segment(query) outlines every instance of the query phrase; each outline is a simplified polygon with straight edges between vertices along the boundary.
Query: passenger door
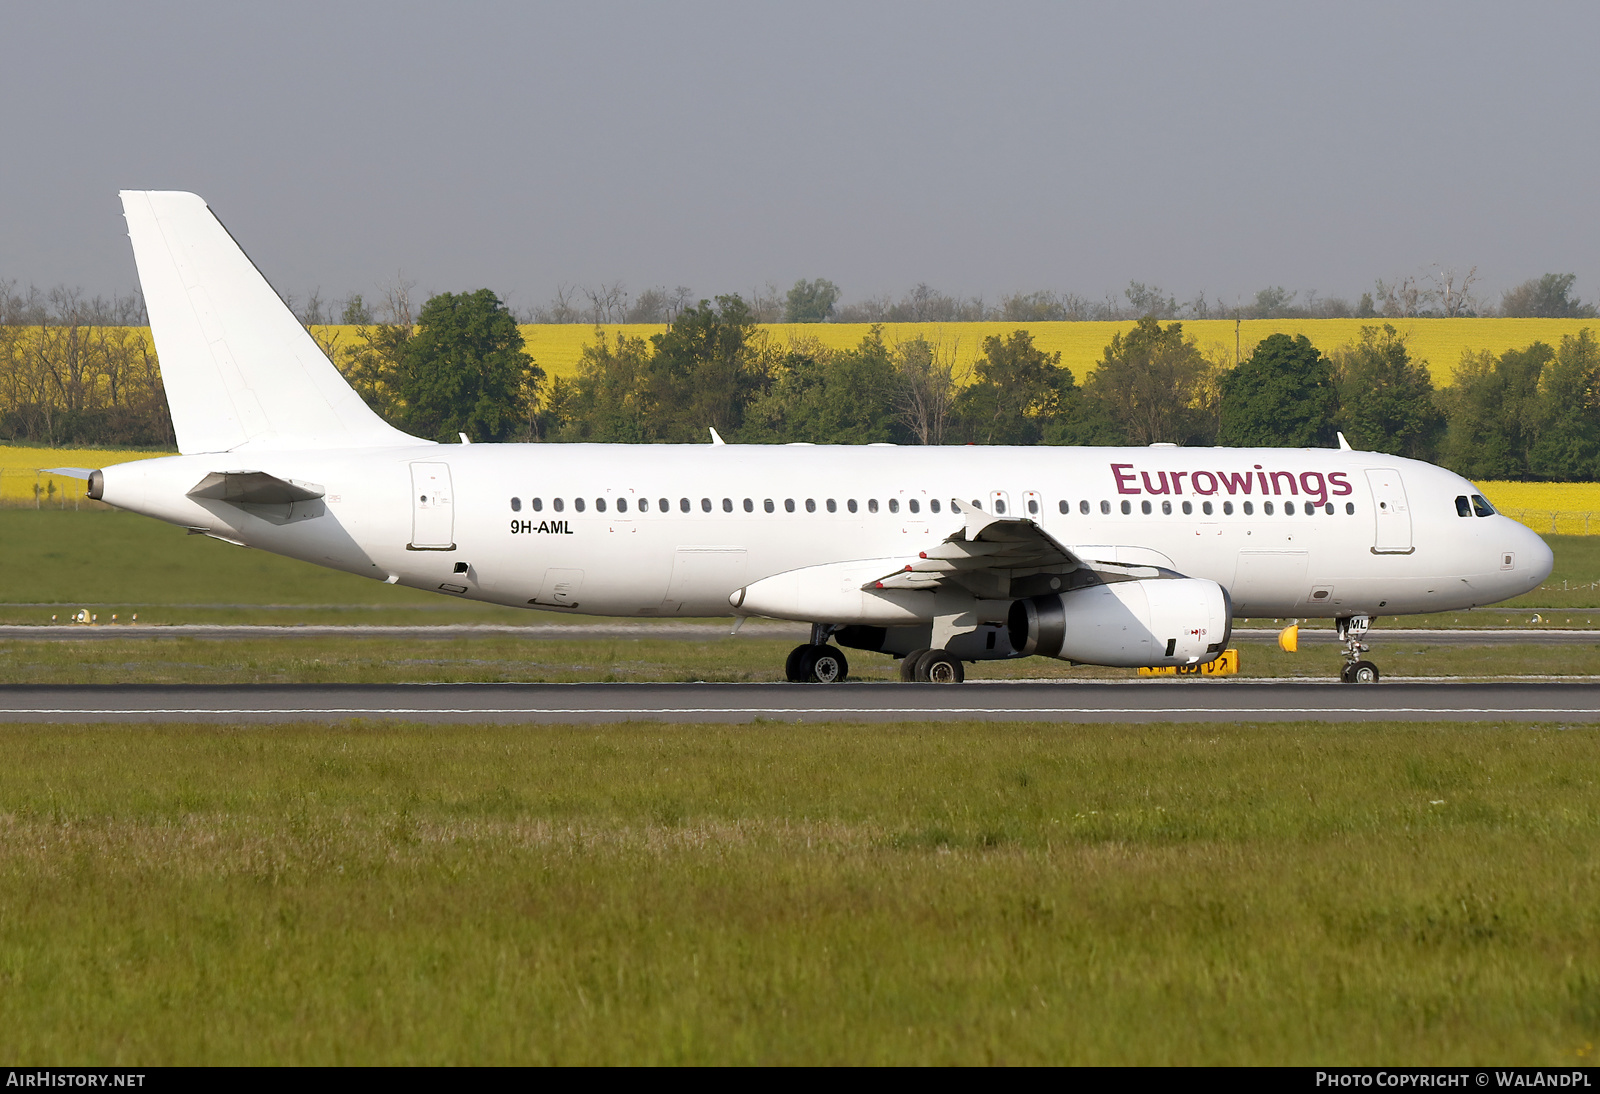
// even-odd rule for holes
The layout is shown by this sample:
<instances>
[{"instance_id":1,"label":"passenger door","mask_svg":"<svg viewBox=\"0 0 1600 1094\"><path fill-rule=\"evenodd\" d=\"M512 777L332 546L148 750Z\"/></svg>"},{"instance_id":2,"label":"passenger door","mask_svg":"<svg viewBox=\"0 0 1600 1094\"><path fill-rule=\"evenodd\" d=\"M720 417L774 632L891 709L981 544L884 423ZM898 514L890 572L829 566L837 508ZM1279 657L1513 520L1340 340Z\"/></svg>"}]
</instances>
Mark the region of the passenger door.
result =
<instances>
[{"instance_id":1,"label":"passenger door","mask_svg":"<svg viewBox=\"0 0 1600 1094\"><path fill-rule=\"evenodd\" d=\"M447 463L415 462L410 465L412 482L413 532L408 550L454 550L453 527L453 502L450 471Z\"/></svg>"},{"instance_id":2,"label":"passenger door","mask_svg":"<svg viewBox=\"0 0 1600 1094\"><path fill-rule=\"evenodd\" d=\"M1399 472L1394 469L1369 469L1365 472L1372 493L1375 517L1374 553L1410 554L1414 549L1412 524L1406 493Z\"/></svg>"}]
</instances>

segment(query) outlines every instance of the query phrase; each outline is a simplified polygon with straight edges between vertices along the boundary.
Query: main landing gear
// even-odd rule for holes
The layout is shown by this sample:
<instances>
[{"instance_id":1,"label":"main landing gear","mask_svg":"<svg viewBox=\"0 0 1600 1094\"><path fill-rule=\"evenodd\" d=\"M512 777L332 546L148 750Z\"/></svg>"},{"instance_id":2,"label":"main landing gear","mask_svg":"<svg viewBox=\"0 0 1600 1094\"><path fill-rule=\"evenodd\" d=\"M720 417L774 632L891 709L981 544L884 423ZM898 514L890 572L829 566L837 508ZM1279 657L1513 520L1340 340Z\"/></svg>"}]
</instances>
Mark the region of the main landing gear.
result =
<instances>
[{"instance_id":1,"label":"main landing gear","mask_svg":"<svg viewBox=\"0 0 1600 1094\"><path fill-rule=\"evenodd\" d=\"M849 668L847 659L843 652L835 647L826 644L833 629L830 625L812 624L812 641L791 651L786 660L786 679L790 682L817 683L841 683L846 680Z\"/></svg>"},{"instance_id":2,"label":"main landing gear","mask_svg":"<svg viewBox=\"0 0 1600 1094\"><path fill-rule=\"evenodd\" d=\"M1371 620L1367 615L1350 616L1335 619L1337 637L1344 647L1343 652L1345 663L1340 672L1341 682L1362 684L1377 683L1381 677L1375 663L1360 656L1371 648L1360 640L1370 629Z\"/></svg>"},{"instance_id":3,"label":"main landing gear","mask_svg":"<svg viewBox=\"0 0 1600 1094\"><path fill-rule=\"evenodd\" d=\"M925 682L943 684L961 684L964 680L963 663L943 649L922 649L910 652L901 660L900 673L902 682Z\"/></svg>"}]
</instances>

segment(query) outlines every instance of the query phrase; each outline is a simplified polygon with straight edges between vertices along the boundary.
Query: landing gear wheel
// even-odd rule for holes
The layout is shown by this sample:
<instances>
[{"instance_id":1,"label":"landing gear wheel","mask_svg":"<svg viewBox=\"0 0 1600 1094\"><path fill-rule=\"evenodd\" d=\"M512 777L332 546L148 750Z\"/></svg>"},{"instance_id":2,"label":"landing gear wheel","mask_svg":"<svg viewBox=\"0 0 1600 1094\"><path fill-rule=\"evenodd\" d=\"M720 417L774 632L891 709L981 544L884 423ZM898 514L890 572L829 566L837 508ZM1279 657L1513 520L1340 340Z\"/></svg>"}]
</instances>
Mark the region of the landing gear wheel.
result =
<instances>
[{"instance_id":1,"label":"landing gear wheel","mask_svg":"<svg viewBox=\"0 0 1600 1094\"><path fill-rule=\"evenodd\" d=\"M1380 674L1377 666L1372 661L1360 660L1349 666L1348 670L1349 676L1349 682L1359 684L1369 684L1379 682Z\"/></svg>"},{"instance_id":2,"label":"landing gear wheel","mask_svg":"<svg viewBox=\"0 0 1600 1094\"><path fill-rule=\"evenodd\" d=\"M815 647L809 645L798 646L789 653L786 660L785 668L786 680L790 682L806 682L803 673L803 658L809 654Z\"/></svg>"},{"instance_id":3,"label":"landing gear wheel","mask_svg":"<svg viewBox=\"0 0 1600 1094\"><path fill-rule=\"evenodd\" d=\"M961 684L964 680L964 669L962 663L944 650L937 649L929 651L920 658L916 667L918 681L939 684Z\"/></svg>"},{"instance_id":4,"label":"landing gear wheel","mask_svg":"<svg viewBox=\"0 0 1600 1094\"><path fill-rule=\"evenodd\" d=\"M831 646L808 646L800 664L801 680L808 683L841 683L846 680L848 673L848 662L841 650Z\"/></svg>"},{"instance_id":5,"label":"landing gear wheel","mask_svg":"<svg viewBox=\"0 0 1600 1094\"><path fill-rule=\"evenodd\" d=\"M911 651L902 658L899 668L901 682L913 682L918 679L917 670L918 663L923 656L932 651L922 648Z\"/></svg>"}]
</instances>

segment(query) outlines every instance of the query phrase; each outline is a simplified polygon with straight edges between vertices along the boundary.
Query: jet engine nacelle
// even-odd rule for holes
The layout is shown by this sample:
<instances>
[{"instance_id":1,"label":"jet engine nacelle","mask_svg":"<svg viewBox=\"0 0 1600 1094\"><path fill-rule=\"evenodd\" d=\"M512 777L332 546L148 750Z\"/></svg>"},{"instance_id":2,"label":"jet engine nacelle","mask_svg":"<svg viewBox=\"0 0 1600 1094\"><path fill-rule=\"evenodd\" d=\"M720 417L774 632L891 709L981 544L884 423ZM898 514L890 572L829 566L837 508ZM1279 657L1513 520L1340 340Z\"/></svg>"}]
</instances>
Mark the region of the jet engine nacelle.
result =
<instances>
[{"instance_id":1,"label":"jet engine nacelle","mask_svg":"<svg viewBox=\"0 0 1600 1094\"><path fill-rule=\"evenodd\" d=\"M1014 650L1025 655L1037 654L1080 663L1117 667L1147 667L1208 663L1224 650L1231 634L1231 605L1226 591L1214 581L1192 578L1161 578L1124 581L1090 586L1063 593L1014 601L1008 615L1008 632Z\"/></svg>"}]
</instances>

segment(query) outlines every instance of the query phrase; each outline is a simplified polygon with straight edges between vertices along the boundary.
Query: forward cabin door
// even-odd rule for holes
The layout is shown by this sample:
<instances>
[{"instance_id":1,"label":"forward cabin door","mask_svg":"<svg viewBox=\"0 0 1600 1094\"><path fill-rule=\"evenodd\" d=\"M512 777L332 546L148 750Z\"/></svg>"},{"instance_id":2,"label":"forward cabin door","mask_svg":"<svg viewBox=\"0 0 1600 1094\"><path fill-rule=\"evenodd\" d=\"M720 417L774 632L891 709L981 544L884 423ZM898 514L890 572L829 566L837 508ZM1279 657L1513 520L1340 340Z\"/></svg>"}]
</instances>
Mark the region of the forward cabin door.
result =
<instances>
[{"instance_id":1,"label":"forward cabin door","mask_svg":"<svg viewBox=\"0 0 1600 1094\"><path fill-rule=\"evenodd\" d=\"M1374 553L1410 554L1414 549L1412 523L1406 494L1399 472L1393 469L1367 469L1366 474L1373 497L1375 521Z\"/></svg>"},{"instance_id":2,"label":"forward cabin door","mask_svg":"<svg viewBox=\"0 0 1600 1094\"><path fill-rule=\"evenodd\" d=\"M448 464L431 462L415 462L410 465L412 481L413 529L409 550L453 550L455 546L453 535L453 494Z\"/></svg>"}]
</instances>

